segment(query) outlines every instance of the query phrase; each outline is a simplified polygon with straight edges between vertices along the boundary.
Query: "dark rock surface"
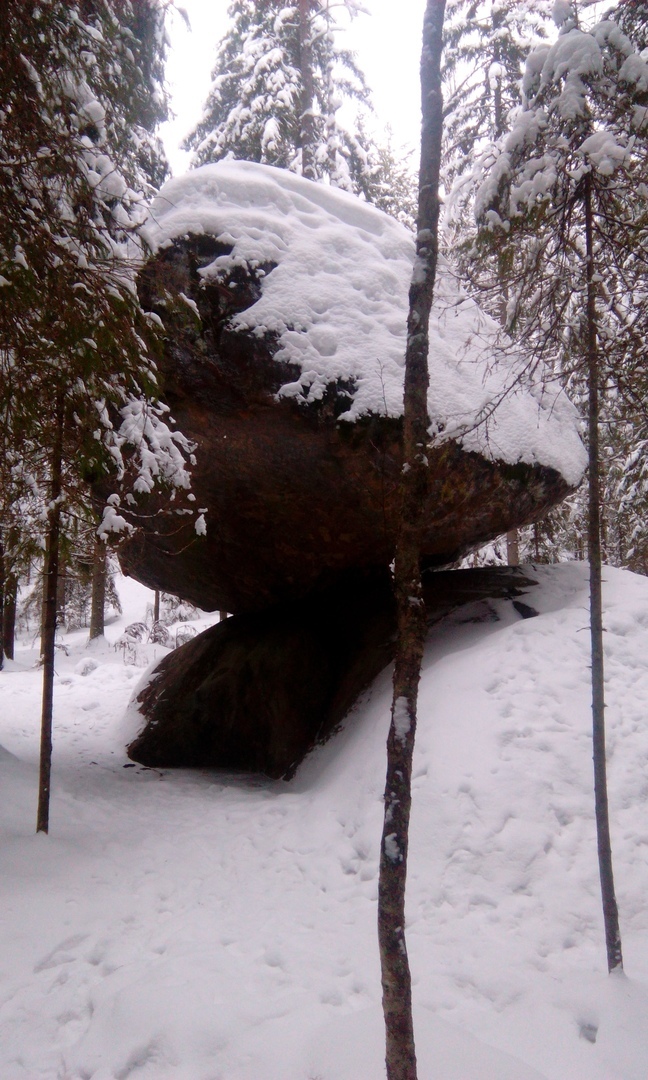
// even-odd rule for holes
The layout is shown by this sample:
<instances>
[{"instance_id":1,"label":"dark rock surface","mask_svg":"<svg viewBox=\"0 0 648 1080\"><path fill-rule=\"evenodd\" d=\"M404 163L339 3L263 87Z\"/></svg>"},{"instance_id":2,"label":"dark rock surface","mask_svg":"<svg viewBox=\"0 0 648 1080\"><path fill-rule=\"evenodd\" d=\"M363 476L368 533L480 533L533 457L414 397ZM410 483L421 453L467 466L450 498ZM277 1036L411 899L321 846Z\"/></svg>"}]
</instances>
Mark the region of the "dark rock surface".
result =
<instances>
[{"instance_id":1,"label":"dark rock surface","mask_svg":"<svg viewBox=\"0 0 648 1080\"><path fill-rule=\"evenodd\" d=\"M236 269L227 281L202 285L198 270L229 249L209 236L175 242L150 261L139 282L144 305L162 315L169 336L160 367L165 398L180 429L196 443L197 464L192 481L198 507L207 507L208 536L196 540L190 521L180 518L163 524L152 515L136 537L124 544L119 555L125 570L149 586L172 592L208 610L220 609L238 613L258 611L326 590L349 573L380 574L393 559L398 517L397 487L401 464L401 421L372 415L353 423L336 420L348 406L348 386L332 385L322 401L306 404L276 396L279 387L297 374L273 359L273 337L232 331L227 322L234 313L251 305L259 295L258 274ZM536 520L570 491L557 471L541 466L492 462L449 441L430 450L432 484L426 509L425 566L447 566L471 549L513 527ZM197 305L201 318L180 298L182 293ZM153 496L146 506L147 515L156 507Z\"/></svg>"},{"instance_id":2,"label":"dark rock surface","mask_svg":"<svg viewBox=\"0 0 648 1080\"><path fill-rule=\"evenodd\" d=\"M361 693L392 659L396 624L388 574L364 578L354 574L323 594L259 613L237 615L213 627L166 657L137 698L146 725L127 750L132 759L150 767L197 766L260 772L274 778L289 777L310 749L333 732ZM521 595L534 583L521 572L506 567L434 572L425 575L425 601L431 623L466 603ZM474 617L498 617L487 606Z\"/></svg>"}]
</instances>

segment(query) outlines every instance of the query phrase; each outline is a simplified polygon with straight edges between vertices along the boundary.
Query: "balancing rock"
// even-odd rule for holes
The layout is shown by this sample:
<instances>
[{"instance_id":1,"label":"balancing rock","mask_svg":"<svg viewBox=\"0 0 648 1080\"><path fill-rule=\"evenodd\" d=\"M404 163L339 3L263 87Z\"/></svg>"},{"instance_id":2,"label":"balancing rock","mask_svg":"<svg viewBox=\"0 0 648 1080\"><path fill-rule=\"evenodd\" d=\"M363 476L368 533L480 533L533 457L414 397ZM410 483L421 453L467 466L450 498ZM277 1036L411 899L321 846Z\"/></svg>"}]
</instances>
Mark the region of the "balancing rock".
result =
<instances>
[{"instance_id":1,"label":"balancing rock","mask_svg":"<svg viewBox=\"0 0 648 1080\"><path fill-rule=\"evenodd\" d=\"M196 446L192 485L196 507L206 510L207 536L196 537L190 518L154 514L163 503L148 495L143 528L120 549L123 569L151 587L172 592L206 609L250 614L326 592L349 575L383 575L392 560L398 528L402 417L402 390L408 288L415 251L411 234L391 218L356 198L277 169L245 162L220 162L168 182L153 206L147 235L153 253L138 280L142 303L162 318L167 336L160 368L161 392L178 427ZM585 463L574 411L563 395L531 383L523 358L502 346L498 328L459 289L448 266L441 264L430 326L429 446L430 490L425 509L424 566L445 566L508 529L536 520L577 486Z\"/></svg>"}]
</instances>

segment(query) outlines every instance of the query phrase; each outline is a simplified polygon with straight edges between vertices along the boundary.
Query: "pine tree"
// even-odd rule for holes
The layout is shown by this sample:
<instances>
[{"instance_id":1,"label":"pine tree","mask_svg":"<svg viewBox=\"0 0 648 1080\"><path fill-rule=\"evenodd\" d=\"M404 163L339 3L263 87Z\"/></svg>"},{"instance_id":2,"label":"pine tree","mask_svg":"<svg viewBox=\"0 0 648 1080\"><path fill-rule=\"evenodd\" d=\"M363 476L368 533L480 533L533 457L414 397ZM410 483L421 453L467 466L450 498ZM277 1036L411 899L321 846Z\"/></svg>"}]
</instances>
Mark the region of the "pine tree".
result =
<instances>
[{"instance_id":1,"label":"pine tree","mask_svg":"<svg viewBox=\"0 0 648 1080\"><path fill-rule=\"evenodd\" d=\"M322 0L299 0L291 5L279 0L234 0L229 9L231 27L218 46L212 86L202 119L183 145L195 151L194 163L200 165L230 156L290 169L316 179L327 178L333 185L370 196L374 175L380 166L361 124L353 133L340 126L336 113L344 100L353 100L360 106L369 107L369 91L352 53L335 45L334 11L341 7L351 16L360 8L354 0L344 0L336 6Z\"/></svg>"}]
</instances>

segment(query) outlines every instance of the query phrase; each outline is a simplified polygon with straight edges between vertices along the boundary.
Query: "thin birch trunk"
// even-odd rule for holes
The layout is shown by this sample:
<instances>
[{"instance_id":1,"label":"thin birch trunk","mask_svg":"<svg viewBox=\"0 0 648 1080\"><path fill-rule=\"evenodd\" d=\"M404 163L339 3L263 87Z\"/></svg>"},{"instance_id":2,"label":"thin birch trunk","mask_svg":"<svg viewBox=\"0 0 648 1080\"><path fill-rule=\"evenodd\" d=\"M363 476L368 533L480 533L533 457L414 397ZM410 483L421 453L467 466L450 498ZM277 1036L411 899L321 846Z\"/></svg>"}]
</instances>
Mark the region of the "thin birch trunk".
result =
<instances>
[{"instance_id":1,"label":"thin birch trunk","mask_svg":"<svg viewBox=\"0 0 648 1080\"><path fill-rule=\"evenodd\" d=\"M613 874L608 803L606 765L603 631L602 616L600 456L599 452L600 376L596 327L596 298L591 180L588 175L585 190L585 218L587 273L587 323L589 484L588 489L588 552L590 571L590 614L594 784L598 855L606 944L608 971L623 970L622 950Z\"/></svg>"},{"instance_id":2,"label":"thin birch trunk","mask_svg":"<svg viewBox=\"0 0 648 1080\"><path fill-rule=\"evenodd\" d=\"M49 509L44 572L42 632L41 650L43 669L42 707L37 832L48 832L51 779L53 696L57 610L60 544L64 410L62 393L58 393L56 406L54 444L52 449Z\"/></svg>"},{"instance_id":3,"label":"thin birch trunk","mask_svg":"<svg viewBox=\"0 0 648 1080\"><path fill-rule=\"evenodd\" d=\"M417 257L409 295L410 306L405 371L403 447L404 463L401 486L401 520L394 567L394 586L398 616L398 634L393 685L392 717L387 746L387 769L378 894L378 928L386 1035L386 1063L388 1080L416 1080L417 1073L412 1014L411 980L405 935L405 904L412 761L416 725L418 685L427 625L421 585L420 556L424 509L429 485L427 453L428 327L438 255L439 182L442 126L442 103L440 69L445 0L428 0L424 20L421 66L422 130L417 243Z\"/></svg>"}]
</instances>

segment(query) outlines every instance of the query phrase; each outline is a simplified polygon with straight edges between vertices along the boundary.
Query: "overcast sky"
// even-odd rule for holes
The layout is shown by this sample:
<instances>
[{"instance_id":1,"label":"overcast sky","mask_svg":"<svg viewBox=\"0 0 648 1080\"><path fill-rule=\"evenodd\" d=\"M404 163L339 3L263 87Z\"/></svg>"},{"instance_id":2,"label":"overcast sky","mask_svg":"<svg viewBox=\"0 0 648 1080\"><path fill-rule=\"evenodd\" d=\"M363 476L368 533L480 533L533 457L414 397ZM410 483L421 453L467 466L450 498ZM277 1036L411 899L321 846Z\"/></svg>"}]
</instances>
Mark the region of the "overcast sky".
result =
<instances>
[{"instance_id":1,"label":"overcast sky","mask_svg":"<svg viewBox=\"0 0 648 1080\"><path fill-rule=\"evenodd\" d=\"M395 146L402 144L417 145L420 126L420 94L418 80L420 48L425 0L364 0L371 14L359 16L344 33L342 42L356 52L358 61L373 92L377 123L381 127L388 124L393 128ZM167 68L167 78L172 96L172 109L177 118L163 126L162 134L172 170L176 175L186 171L189 155L179 150L178 144L200 119L203 105L209 89L216 44L227 28L229 0L177 0L189 16L192 28L189 32L179 14L173 13L169 23L171 47Z\"/></svg>"}]
</instances>

